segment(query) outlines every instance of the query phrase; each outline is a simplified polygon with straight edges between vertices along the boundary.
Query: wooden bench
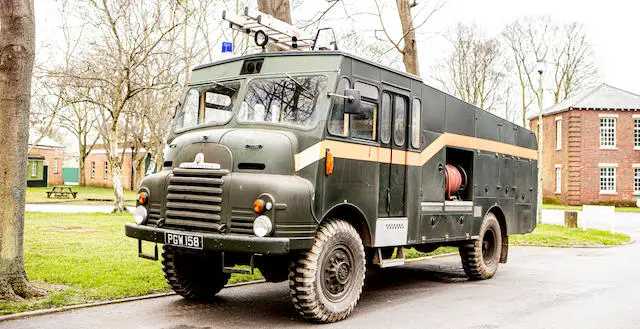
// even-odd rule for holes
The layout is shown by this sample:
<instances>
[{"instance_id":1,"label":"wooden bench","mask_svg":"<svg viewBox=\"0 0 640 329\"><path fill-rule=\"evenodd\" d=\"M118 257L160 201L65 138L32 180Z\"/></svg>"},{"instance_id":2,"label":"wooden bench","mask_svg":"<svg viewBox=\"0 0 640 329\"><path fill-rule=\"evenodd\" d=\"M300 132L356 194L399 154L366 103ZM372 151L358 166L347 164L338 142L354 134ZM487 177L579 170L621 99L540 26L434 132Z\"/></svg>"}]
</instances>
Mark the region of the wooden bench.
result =
<instances>
[{"instance_id":1,"label":"wooden bench","mask_svg":"<svg viewBox=\"0 0 640 329\"><path fill-rule=\"evenodd\" d=\"M73 192L71 186L53 186L51 190L50 191L46 191L47 195L47 198L51 198L52 194L54 198L68 198L72 197L75 199L77 196L78 192Z\"/></svg>"}]
</instances>

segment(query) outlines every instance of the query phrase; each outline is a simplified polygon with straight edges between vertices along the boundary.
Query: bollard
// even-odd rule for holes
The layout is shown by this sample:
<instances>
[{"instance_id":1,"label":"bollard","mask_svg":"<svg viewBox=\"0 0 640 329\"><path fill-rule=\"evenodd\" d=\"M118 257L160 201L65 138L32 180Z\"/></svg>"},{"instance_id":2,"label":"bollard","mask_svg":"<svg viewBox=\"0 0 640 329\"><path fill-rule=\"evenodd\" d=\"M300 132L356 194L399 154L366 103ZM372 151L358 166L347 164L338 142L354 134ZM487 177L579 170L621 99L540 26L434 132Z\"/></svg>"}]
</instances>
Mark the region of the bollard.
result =
<instances>
[{"instance_id":1,"label":"bollard","mask_svg":"<svg viewBox=\"0 0 640 329\"><path fill-rule=\"evenodd\" d=\"M567 228L577 228L578 220L578 213L575 211L565 211L564 216L564 227Z\"/></svg>"}]
</instances>

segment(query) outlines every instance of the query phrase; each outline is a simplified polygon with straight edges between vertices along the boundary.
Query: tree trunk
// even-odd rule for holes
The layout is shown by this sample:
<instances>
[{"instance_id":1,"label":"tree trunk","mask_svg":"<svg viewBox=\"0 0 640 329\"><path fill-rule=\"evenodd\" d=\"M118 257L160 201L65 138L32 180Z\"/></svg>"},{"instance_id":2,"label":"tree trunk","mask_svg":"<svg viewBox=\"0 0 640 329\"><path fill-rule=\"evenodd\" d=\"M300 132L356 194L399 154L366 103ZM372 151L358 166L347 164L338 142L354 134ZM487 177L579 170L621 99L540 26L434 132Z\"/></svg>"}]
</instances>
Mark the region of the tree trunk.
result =
<instances>
[{"instance_id":1,"label":"tree trunk","mask_svg":"<svg viewBox=\"0 0 640 329\"><path fill-rule=\"evenodd\" d=\"M24 267L23 249L25 204L26 189L30 91L35 49L35 28L33 6L33 0L0 1L0 116L0 143L3 149L3 155L0 159L0 299L9 300L17 300L41 295L45 293L29 283Z\"/></svg>"},{"instance_id":2,"label":"tree trunk","mask_svg":"<svg viewBox=\"0 0 640 329\"><path fill-rule=\"evenodd\" d=\"M79 137L78 139L79 149L78 170L79 168L78 178L78 182L79 186L86 186L85 164L86 156L86 143L85 146L84 144Z\"/></svg>"},{"instance_id":3,"label":"tree trunk","mask_svg":"<svg viewBox=\"0 0 640 329\"><path fill-rule=\"evenodd\" d=\"M119 214L127 211L123 194L122 177L122 163L118 153L117 132L117 127L115 123L110 129L109 136L109 149L110 147L109 157L110 167L112 175L112 180L114 191L114 208L112 212Z\"/></svg>"},{"instance_id":4,"label":"tree trunk","mask_svg":"<svg viewBox=\"0 0 640 329\"><path fill-rule=\"evenodd\" d=\"M418 58L418 53L415 30L412 15L410 10L411 6L408 0L396 0L404 37L403 42L403 50L402 52L404 65L407 72L420 77Z\"/></svg>"},{"instance_id":5,"label":"tree trunk","mask_svg":"<svg viewBox=\"0 0 640 329\"><path fill-rule=\"evenodd\" d=\"M280 20L289 24L292 24L290 9L290 5L289 0L257 0L258 4L258 10L263 13L268 14ZM266 48L268 52L282 51L277 47L268 44Z\"/></svg>"}]
</instances>

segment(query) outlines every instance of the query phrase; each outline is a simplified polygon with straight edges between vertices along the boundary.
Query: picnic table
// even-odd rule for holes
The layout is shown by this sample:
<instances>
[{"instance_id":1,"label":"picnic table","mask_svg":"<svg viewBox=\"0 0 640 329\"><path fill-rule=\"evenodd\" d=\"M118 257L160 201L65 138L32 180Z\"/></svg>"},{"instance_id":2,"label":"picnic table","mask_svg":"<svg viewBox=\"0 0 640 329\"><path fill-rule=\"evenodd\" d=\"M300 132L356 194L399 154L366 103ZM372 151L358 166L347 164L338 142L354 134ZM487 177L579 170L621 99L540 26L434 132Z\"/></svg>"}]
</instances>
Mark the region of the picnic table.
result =
<instances>
[{"instance_id":1,"label":"picnic table","mask_svg":"<svg viewBox=\"0 0 640 329\"><path fill-rule=\"evenodd\" d=\"M66 186L62 185L64 186L53 186L51 190L50 191L46 191L47 195L47 198L51 198L52 194L55 198L70 198L71 196L75 199L77 195L78 192L76 192L72 191L72 187L70 186Z\"/></svg>"}]
</instances>

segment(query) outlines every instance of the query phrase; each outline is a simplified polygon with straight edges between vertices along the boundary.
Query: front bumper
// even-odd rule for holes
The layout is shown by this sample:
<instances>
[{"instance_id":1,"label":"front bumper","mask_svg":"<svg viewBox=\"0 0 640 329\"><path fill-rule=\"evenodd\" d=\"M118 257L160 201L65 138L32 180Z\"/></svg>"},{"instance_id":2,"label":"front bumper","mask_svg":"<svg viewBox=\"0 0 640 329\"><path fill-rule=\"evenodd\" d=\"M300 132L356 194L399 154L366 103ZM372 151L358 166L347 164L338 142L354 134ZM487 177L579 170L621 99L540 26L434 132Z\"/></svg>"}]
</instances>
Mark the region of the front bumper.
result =
<instances>
[{"instance_id":1,"label":"front bumper","mask_svg":"<svg viewBox=\"0 0 640 329\"><path fill-rule=\"evenodd\" d=\"M264 254L287 254L293 251L304 250L310 250L313 244L313 238L306 237L300 238L266 237L260 237L236 234L198 233L203 235L203 250L209 250ZM187 232L134 224L132 223L125 223L125 233L127 237L164 244L165 232L182 233L191 233Z\"/></svg>"}]
</instances>

